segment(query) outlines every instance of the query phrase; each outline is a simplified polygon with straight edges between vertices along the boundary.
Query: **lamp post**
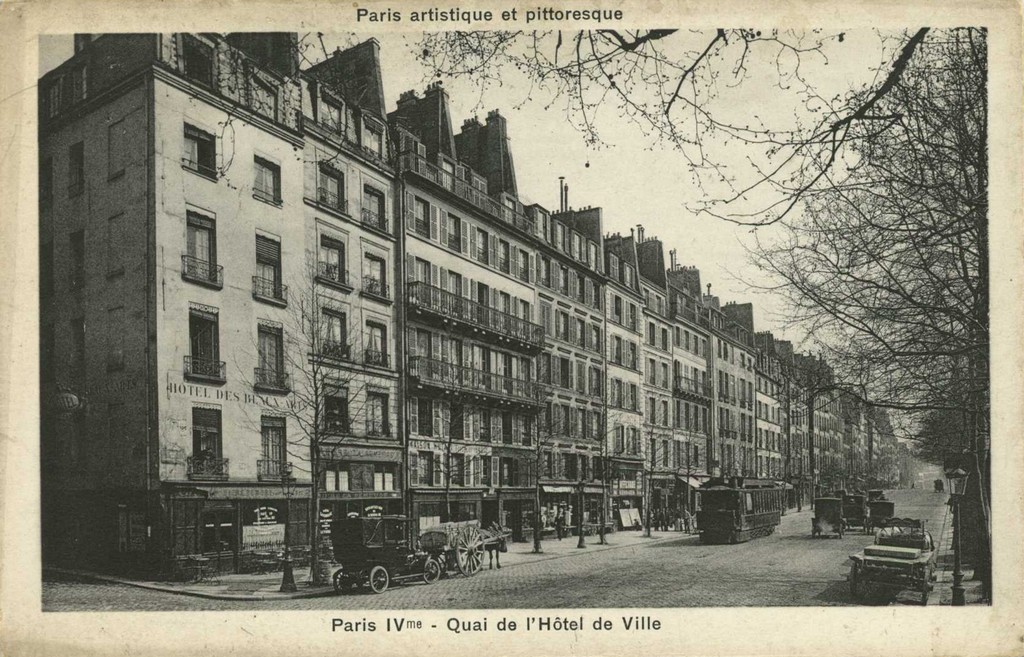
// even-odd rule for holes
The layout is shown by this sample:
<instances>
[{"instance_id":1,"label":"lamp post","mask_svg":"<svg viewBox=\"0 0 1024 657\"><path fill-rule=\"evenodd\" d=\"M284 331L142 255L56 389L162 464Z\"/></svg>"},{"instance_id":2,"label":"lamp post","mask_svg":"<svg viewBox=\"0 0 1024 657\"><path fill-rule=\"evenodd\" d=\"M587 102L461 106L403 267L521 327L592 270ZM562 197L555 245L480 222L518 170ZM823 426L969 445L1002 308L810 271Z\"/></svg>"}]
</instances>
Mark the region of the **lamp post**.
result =
<instances>
[{"instance_id":1,"label":"lamp post","mask_svg":"<svg viewBox=\"0 0 1024 657\"><path fill-rule=\"evenodd\" d=\"M963 576L961 567L960 516L960 502L966 490L966 486L969 473L962 468L958 467L946 472L951 494L949 502L953 510L953 537L954 559L952 597L952 606L965 606L965 593L962 583Z\"/></svg>"},{"instance_id":2,"label":"lamp post","mask_svg":"<svg viewBox=\"0 0 1024 657\"><path fill-rule=\"evenodd\" d=\"M291 509L292 481L290 468L282 467L282 473L281 482L284 489L286 500L285 529L283 558L282 561L282 582L279 590L282 592L296 592L297 589L294 577L293 564L290 552L290 535L289 526L291 523Z\"/></svg>"}]
</instances>

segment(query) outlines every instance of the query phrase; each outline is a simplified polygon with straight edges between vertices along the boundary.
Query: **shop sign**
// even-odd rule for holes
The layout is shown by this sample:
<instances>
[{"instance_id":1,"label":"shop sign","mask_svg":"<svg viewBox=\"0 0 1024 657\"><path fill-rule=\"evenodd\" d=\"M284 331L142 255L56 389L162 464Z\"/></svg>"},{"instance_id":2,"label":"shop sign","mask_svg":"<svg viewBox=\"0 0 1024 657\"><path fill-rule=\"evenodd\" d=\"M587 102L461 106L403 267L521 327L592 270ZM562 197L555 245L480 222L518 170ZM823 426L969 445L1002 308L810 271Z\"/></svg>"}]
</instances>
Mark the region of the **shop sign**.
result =
<instances>
[{"instance_id":1,"label":"shop sign","mask_svg":"<svg viewBox=\"0 0 1024 657\"><path fill-rule=\"evenodd\" d=\"M364 508L364 514L366 517L377 518L381 517L384 511L383 506L379 505L369 505Z\"/></svg>"},{"instance_id":2,"label":"shop sign","mask_svg":"<svg viewBox=\"0 0 1024 657\"><path fill-rule=\"evenodd\" d=\"M254 513L254 519L253 524L258 526L263 525L268 525L277 524L277 510L275 507L265 506L260 506L255 508Z\"/></svg>"},{"instance_id":3,"label":"shop sign","mask_svg":"<svg viewBox=\"0 0 1024 657\"><path fill-rule=\"evenodd\" d=\"M200 400L230 402L262 408L275 408L294 411L303 409L305 405L302 401L295 399L290 396L282 397L262 395L254 392L238 392L226 389L188 383L168 382L166 388L167 398L169 399L175 396L187 397L193 400Z\"/></svg>"},{"instance_id":4,"label":"shop sign","mask_svg":"<svg viewBox=\"0 0 1024 657\"><path fill-rule=\"evenodd\" d=\"M319 513L319 520L322 534L329 534L331 529L331 525L333 518L333 512L329 506L322 506Z\"/></svg>"}]
</instances>

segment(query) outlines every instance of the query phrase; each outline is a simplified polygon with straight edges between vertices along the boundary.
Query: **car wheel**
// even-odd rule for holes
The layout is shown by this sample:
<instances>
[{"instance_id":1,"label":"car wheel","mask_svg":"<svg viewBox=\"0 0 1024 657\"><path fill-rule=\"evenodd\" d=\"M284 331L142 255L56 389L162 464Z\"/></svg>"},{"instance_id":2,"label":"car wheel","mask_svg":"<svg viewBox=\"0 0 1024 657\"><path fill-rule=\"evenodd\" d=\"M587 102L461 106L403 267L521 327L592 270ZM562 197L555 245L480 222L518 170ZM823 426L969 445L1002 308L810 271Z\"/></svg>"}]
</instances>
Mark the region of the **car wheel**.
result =
<instances>
[{"instance_id":1,"label":"car wheel","mask_svg":"<svg viewBox=\"0 0 1024 657\"><path fill-rule=\"evenodd\" d=\"M334 573L332 580L334 589L336 593L341 593L351 589L351 583L348 577L344 574L342 570L339 570Z\"/></svg>"},{"instance_id":2,"label":"car wheel","mask_svg":"<svg viewBox=\"0 0 1024 657\"><path fill-rule=\"evenodd\" d=\"M428 558L424 564L423 579L425 583L430 584L437 582L441 576L441 567L439 563L432 558Z\"/></svg>"},{"instance_id":3,"label":"car wheel","mask_svg":"<svg viewBox=\"0 0 1024 657\"><path fill-rule=\"evenodd\" d=\"M387 570L384 566L377 565L372 568L369 575L369 585L374 593L380 594L386 591L390 582L390 577Z\"/></svg>"}]
</instances>

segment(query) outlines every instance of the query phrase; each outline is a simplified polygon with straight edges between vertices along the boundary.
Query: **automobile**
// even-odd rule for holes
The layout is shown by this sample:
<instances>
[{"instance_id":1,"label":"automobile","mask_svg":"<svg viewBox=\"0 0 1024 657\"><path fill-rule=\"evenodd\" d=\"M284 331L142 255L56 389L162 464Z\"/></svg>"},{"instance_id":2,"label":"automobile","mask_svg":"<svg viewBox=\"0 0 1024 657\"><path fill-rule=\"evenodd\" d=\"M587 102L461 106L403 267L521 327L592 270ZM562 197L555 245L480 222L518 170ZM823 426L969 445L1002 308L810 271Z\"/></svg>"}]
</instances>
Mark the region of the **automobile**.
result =
<instances>
[{"instance_id":1,"label":"automobile","mask_svg":"<svg viewBox=\"0 0 1024 657\"><path fill-rule=\"evenodd\" d=\"M848 493L843 498L843 515L846 529L856 526L862 528L867 534L869 525L868 514L869 512L867 503L864 495L857 493Z\"/></svg>"},{"instance_id":2,"label":"automobile","mask_svg":"<svg viewBox=\"0 0 1024 657\"><path fill-rule=\"evenodd\" d=\"M379 517L351 517L335 519L331 525L331 540L334 551L334 562L332 582L336 592L351 592L367 586L375 593L384 593L392 583L419 581L429 584L436 582L441 576L441 565L427 552L410 543L410 519L402 516L383 516Z\"/></svg>"},{"instance_id":3,"label":"automobile","mask_svg":"<svg viewBox=\"0 0 1024 657\"><path fill-rule=\"evenodd\" d=\"M869 510L866 528L870 533L876 527L882 527L887 521L895 516L895 502L884 499L876 499L868 501L868 508Z\"/></svg>"},{"instance_id":4,"label":"automobile","mask_svg":"<svg viewBox=\"0 0 1024 657\"><path fill-rule=\"evenodd\" d=\"M837 497L824 497L814 499L814 516L812 520L812 537L817 537L829 534L837 535L839 539L843 537L845 525L842 499Z\"/></svg>"},{"instance_id":5,"label":"automobile","mask_svg":"<svg viewBox=\"0 0 1024 657\"><path fill-rule=\"evenodd\" d=\"M925 529L923 520L893 518L886 521L876 535L874 544L849 557L852 562L848 579L852 596L857 599L870 587L877 587L900 590L910 589L921 593L921 603L926 605L932 586L932 578L935 568L935 547L931 534Z\"/></svg>"}]
</instances>

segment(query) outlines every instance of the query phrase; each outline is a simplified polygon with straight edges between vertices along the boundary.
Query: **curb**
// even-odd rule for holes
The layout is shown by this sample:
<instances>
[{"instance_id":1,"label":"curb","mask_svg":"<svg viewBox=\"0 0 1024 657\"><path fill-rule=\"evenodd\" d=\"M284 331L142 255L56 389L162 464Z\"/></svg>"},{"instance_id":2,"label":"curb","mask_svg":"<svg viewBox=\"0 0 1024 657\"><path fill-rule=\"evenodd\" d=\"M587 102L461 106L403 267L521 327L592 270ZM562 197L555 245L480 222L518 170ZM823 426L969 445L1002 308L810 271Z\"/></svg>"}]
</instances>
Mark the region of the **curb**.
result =
<instances>
[{"instance_id":1,"label":"curb","mask_svg":"<svg viewBox=\"0 0 1024 657\"><path fill-rule=\"evenodd\" d=\"M555 554L543 552L538 554L531 551L517 553L528 557L537 557L535 558L512 564L506 566L502 566L502 569L511 568L529 563L535 563L541 561L551 560L579 556L583 556L589 552L581 551L575 552L570 552L563 554ZM642 542L640 543L626 544L622 545L608 544L601 546L598 542L592 545L599 548L596 552L625 548L630 547L644 546L646 543ZM694 534L688 534L680 533L680 537L669 536L644 537L645 541L655 542L677 538L692 536L697 536ZM588 543L587 548L592 547Z\"/></svg>"}]
</instances>

